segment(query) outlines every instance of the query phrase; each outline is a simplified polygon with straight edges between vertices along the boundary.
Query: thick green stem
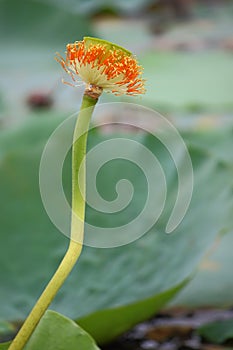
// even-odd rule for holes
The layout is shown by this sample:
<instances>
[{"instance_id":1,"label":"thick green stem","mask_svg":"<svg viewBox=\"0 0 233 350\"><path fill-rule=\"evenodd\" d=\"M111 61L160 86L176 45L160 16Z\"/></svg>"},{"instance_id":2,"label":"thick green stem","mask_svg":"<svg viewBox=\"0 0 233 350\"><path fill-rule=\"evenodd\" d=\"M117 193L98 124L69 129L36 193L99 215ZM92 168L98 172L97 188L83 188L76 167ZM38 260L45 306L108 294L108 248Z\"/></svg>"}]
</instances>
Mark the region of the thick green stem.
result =
<instances>
[{"instance_id":1,"label":"thick green stem","mask_svg":"<svg viewBox=\"0 0 233 350\"><path fill-rule=\"evenodd\" d=\"M88 96L86 91L84 95L82 104L78 119L75 127L74 136L74 140L72 150L72 209L71 232L71 240L67 251L64 257L55 273L40 297L29 315L15 338L11 344L8 350L22 350L47 309L66 279L80 256L82 249L84 229L85 209L85 195L86 185L85 166L80 167L83 160L85 161L86 147L87 141L88 129L93 110L95 105L98 100L97 96L94 97Z\"/></svg>"}]
</instances>

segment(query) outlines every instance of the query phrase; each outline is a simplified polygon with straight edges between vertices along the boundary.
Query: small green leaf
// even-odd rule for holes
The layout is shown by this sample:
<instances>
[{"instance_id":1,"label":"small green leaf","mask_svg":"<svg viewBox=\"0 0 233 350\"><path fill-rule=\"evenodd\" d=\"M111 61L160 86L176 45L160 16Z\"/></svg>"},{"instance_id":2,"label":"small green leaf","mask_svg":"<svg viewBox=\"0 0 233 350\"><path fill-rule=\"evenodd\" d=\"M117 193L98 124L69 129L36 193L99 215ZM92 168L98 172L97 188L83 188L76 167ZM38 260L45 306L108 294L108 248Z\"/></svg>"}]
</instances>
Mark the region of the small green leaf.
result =
<instances>
[{"instance_id":1,"label":"small green leaf","mask_svg":"<svg viewBox=\"0 0 233 350\"><path fill-rule=\"evenodd\" d=\"M198 329L198 333L207 340L215 343L220 344L226 341L226 340L233 339L233 318L231 319L224 320L212 322L203 326L202 326Z\"/></svg>"},{"instance_id":2,"label":"small green leaf","mask_svg":"<svg viewBox=\"0 0 233 350\"><path fill-rule=\"evenodd\" d=\"M87 333L74 322L68 318L64 316L53 311L48 310L45 314L39 323L36 329L29 340L26 346L25 345L25 350L42 350L40 349L52 350L56 349L57 350L99 350L93 339L92 339L88 333ZM5 343L0 345L0 350L6 350L11 343Z\"/></svg>"}]
</instances>

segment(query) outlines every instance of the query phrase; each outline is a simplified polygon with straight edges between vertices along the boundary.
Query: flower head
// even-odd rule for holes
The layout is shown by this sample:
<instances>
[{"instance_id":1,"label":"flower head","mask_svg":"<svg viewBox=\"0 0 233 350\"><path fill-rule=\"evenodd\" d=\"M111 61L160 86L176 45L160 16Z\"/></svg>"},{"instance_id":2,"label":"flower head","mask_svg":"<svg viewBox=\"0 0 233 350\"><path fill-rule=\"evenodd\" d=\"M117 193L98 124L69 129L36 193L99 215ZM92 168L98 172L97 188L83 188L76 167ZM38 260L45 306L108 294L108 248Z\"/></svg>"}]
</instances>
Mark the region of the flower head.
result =
<instances>
[{"instance_id":1,"label":"flower head","mask_svg":"<svg viewBox=\"0 0 233 350\"><path fill-rule=\"evenodd\" d=\"M137 95L145 92L144 85L145 81L141 78L142 68L137 62L136 58L127 50L117 45L111 43L107 41L95 38L85 37L82 41L78 41L67 45L66 57L65 59L59 55L56 58L58 61L75 82L81 79L88 87L93 86L98 89L113 93L116 95Z\"/></svg>"}]
</instances>

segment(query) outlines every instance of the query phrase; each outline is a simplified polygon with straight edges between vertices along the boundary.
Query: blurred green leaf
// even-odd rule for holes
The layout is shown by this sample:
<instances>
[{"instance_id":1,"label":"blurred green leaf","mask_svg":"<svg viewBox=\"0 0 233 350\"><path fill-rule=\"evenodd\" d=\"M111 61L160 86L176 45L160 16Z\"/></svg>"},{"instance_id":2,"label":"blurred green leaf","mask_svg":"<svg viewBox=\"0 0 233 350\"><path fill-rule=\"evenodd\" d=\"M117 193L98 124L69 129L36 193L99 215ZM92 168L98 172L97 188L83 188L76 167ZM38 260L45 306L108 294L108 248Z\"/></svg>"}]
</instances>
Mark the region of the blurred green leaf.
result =
<instances>
[{"instance_id":1,"label":"blurred green leaf","mask_svg":"<svg viewBox=\"0 0 233 350\"><path fill-rule=\"evenodd\" d=\"M186 137L185 132L183 135L184 139L188 144L191 147L202 150L212 157L216 158L217 161L226 163L231 167L233 163L232 142L232 138L233 134L232 127L225 127L223 126L219 128L211 128L211 130L198 130L192 133L188 132Z\"/></svg>"},{"instance_id":2,"label":"blurred green leaf","mask_svg":"<svg viewBox=\"0 0 233 350\"><path fill-rule=\"evenodd\" d=\"M195 176L194 190L191 205L187 214L180 226L170 235L164 235L164 229L176 198L177 179L175 166L164 146L150 135L139 135L133 134L132 139L141 143L157 155L166 175L169 194L164 212L156 226L142 238L129 245L111 249L97 249L85 247L79 262L52 304L53 308L85 324L85 329L93 333L96 326L101 341L109 340L109 334L101 326L105 327L105 320L101 321L102 314L111 320L112 329L119 326L120 313L125 312L126 320L116 332L123 331L156 311L173 295L175 288L191 274L217 235L226 226L226 217L230 217L230 208L232 189L232 168L219 156L206 152L204 144L197 148L193 143L189 148L193 163ZM59 263L68 243L67 239L58 232L48 218L42 205L39 192L38 175L40 156L47 139L62 118L45 118L32 120L17 130L2 131L0 137L0 223L1 227L0 244L0 272L3 282L0 288L0 313L2 318L6 320L24 319L40 294ZM118 215L109 215L98 213L87 207L87 221L100 226L117 225L133 218L141 209L145 200L147 187L144 176L134 164L126 164L124 160L117 160L104 168L98 182L98 190L107 199L112 199L115 195L115 185L120 178L128 177L135 187L135 195L130 205ZM89 148L115 135L102 135L96 132L90 134ZM136 314L138 303L154 297L155 305L145 307L145 312ZM64 186L68 194L70 186L69 161L65 163ZM219 142L219 148L225 148L226 144ZM233 224L231 219L227 225Z\"/></svg>"},{"instance_id":3,"label":"blurred green leaf","mask_svg":"<svg viewBox=\"0 0 233 350\"><path fill-rule=\"evenodd\" d=\"M56 51L61 45L65 47L66 43L82 39L83 36L92 34L88 20L85 17L57 7L51 4L42 3L37 1L29 0L20 1L14 0L0 0L0 37L2 41L10 47L15 46L17 44L21 46L20 49L25 48L26 47L32 51L35 47L50 46L52 51ZM19 48L17 45L17 51Z\"/></svg>"},{"instance_id":4,"label":"blurred green leaf","mask_svg":"<svg viewBox=\"0 0 233 350\"><path fill-rule=\"evenodd\" d=\"M7 350L9 348L10 344L10 342L6 342L8 343L4 343L0 344L0 350Z\"/></svg>"},{"instance_id":5,"label":"blurred green leaf","mask_svg":"<svg viewBox=\"0 0 233 350\"><path fill-rule=\"evenodd\" d=\"M233 98L231 92L233 89L233 65L231 53L218 51L210 52L199 52L195 53L185 52L167 52L151 51L141 57L140 62L144 68L144 75L147 80L147 92L143 99L143 103L154 107L160 104L170 106L170 109L175 110L180 109L193 111L193 106L198 106L199 109L208 109L208 112L212 111L215 113L233 109Z\"/></svg>"},{"instance_id":6,"label":"blurred green leaf","mask_svg":"<svg viewBox=\"0 0 233 350\"><path fill-rule=\"evenodd\" d=\"M113 14L118 13L122 13L126 14L128 13L131 15L136 12L142 10L151 0L129 0L126 2L123 0L118 0L117 2L113 2L108 0L88 0L90 1L82 0L58 0L60 1L53 0L49 0L50 3L58 5L63 8L67 7L71 10L76 11L74 12L84 14L87 16L93 15L97 13L107 13L104 11L108 10L107 14L108 13ZM40 1L43 2L43 0Z\"/></svg>"},{"instance_id":7,"label":"blurred green leaf","mask_svg":"<svg viewBox=\"0 0 233 350\"><path fill-rule=\"evenodd\" d=\"M39 323L36 329L30 338L26 346L25 345L25 350L42 350L40 349L52 350L56 349L57 350L75 350L79 349L84 350L97 350L99 349L92 338L82 329L74 322L66 317L53 311L47 311ZM3 350L7 349L10 343L5 344L0 344L0 349Z\"/></svg>"},{"instance_id":8,"label":"blurred green leaf","mask_svg":"<svg viewBox=\"0 0 233 350\"><path fill-rule=\"evenodd\" d=\"M210 341L214 343L220 344L230 339L233 339L233 319L227 319L225 320L217 321L206 324L202 326L198 329L198 333L208 341Z\"/></svg>"},{"instance_id":9,"label":"blurred green leaf","mask_svg":"<svg viewBox=\"0 0 233 350\"><path fill-rule=\"evenodd\" d=\"M115 338L120 334L131 328L136 324L151 317L167 303L171 299L185 286L189 279L172 288L162 293L157 294L152 297L126 306L122 306L111 309L98 311L85 317L78 320L79 325L90 332L95 340L99 343L104 343L109 341Z\"/></svg>"},{"instance_id":10,"label":"blurred green leaf","mask_svg":"<svg viewBox=\"0 0 233 350\"><path fill-rule=\"evenodd\" d=\"M14 331L14 327L11 323L4 321L0 320L0 335L3 334L8 333L12 333L10 332Z\"/></svg>"},{"instance_id":11,"label":"blurred green leaf","mask_svg":"<svg viewBox=\"0 0 233 350\"><path fill-rule=\"evenodd\" d=\"M206 254L199 267L196 275L193 279L176 298L172 301L172 305L180 306L193 307L209 306L210 307L226 307L232 305L233 301L232 291L233 287L232 272L230 267L233 263L232 247L233 241L233 222L232 218L233 204L233 198L229 204L229 209L228 214L225 219L225 224L220 234L213 243ZM184 137L189 147L194 147L198 149L204 149L205 153L214 158L219 162L225 164L233 173L232 136L232 128L221 128L217 130L207 131L199 131L192 134L188 133ZM233 177L226 183L222 183L223 189L228 186L232 189L233 183Z\"/></svg>"},{"instance_id":12,"label":"blurred green leaf","mask_svg":"<svg viewBox=\"0 0 233 350\"><path fill-rule=\"evenodd\" d=\"M232 232L219 236L213 244L204 258L199 267L196 275L189 285L185 287L175 300L171 301L173 306L192 307L228 307L232 305L233 301L232 288L233 290L233 284L231 267L233 264L232 250L233 238L233 230Z\"/></svg>"}]
</instances>

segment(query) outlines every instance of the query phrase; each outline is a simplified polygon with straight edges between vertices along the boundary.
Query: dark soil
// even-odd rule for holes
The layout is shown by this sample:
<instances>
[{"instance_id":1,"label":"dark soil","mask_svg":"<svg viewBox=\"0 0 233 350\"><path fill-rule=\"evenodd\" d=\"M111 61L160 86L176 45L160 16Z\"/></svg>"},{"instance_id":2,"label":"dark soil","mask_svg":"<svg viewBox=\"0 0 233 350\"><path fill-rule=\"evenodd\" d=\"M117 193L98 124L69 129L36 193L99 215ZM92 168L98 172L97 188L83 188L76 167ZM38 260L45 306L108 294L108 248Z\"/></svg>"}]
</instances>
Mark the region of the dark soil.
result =
<instances>
[{"instance_id":1,"label":"dark soil","mask_svg":"<svg viewBox=\"0 0 233 350\"><path fill-rule=\"evenodd\" d=\"M197 328L204 324L219 320L225 320L233 317L233 310L210 310L206 309L191 311L193 312L177 309L159 314L154 318L138 325L112 343L100 348L103 350L186 350L225 350L233 349L233 340L229 339L226 344L210 344L209 342L198 335Z\"/></svg>"}]
</instances>

